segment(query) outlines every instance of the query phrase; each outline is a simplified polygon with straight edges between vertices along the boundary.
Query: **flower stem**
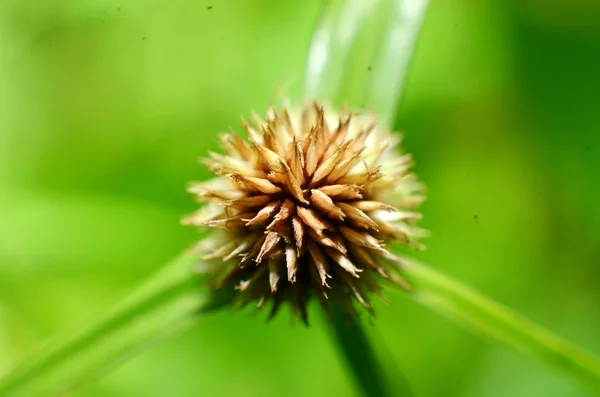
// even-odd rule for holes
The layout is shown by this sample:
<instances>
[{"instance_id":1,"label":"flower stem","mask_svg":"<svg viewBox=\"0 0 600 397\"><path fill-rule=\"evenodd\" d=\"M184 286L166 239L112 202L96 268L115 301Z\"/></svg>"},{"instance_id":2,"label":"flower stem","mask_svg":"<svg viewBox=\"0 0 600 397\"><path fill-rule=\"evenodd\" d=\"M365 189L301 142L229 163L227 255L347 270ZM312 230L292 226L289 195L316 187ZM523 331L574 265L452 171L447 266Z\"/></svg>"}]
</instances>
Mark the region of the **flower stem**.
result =
<instances>
[{"instance_id":1,"label":"flower stem","mask_svg":"<svg viewBox=\"0 0 600 397\"><path fill-rule=\"evenodd\" d=\"M414 396L407 381L397 369L384 348L378 349L369 337L358 320L349 320L347 312L335 305L330 311L329 319L331 326L332 337L355 379L365 396L374 397L386 397L390 396L405 397Z\"/></svg>"},{"instance_id":2,"label":"flower stem","mask_svg":"<svg viewBox=\"0 0 600 397\"><path fill-rule=\"evenodd\" d=\"M467 286L417 261L410 261L403 273L413 288L410 297L419 303L462 325L475 333L518 351L559 370L584 384L600 395L600 359L552 333L510 309L505 307Z\"/></svg>"},{"instance_id":3,"label":"flower stem","mask_svg":"<svg viewBox=\"0 0 600 397\"><path fill-rule=\"evenodd\" d=\"M13 371L0 381L0 396L60 395L72 391L167 335L187 328L197 321L200 313L220 306L219 296L207 294L199 288L201 284L192 267L197 258L189 253L185 253L170 263L159 273L106 315L83 328L80 332L58 339Z\"/></svg>"}]
</instances>

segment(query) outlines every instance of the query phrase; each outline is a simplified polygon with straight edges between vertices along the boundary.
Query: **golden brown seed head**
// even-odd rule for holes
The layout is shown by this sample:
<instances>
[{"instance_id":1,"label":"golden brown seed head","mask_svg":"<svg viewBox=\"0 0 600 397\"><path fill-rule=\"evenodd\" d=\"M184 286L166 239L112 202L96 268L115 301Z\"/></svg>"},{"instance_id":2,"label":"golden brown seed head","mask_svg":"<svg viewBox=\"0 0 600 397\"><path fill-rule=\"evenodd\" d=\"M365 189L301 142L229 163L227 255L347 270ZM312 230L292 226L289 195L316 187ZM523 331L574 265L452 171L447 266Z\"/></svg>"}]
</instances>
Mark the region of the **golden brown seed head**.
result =
<instances>
[{"instance_id":1,"label":"golden brown seed head","mask_svg":"<svg viewBox=\"0 0 600 397\"><path fill-rule=\"evenodd\" d=\"M306 304L315 295L324 308L334 299L350 312L354 311L352 299L369 309L372 292L380 296L379 280L385 278L402 285L406 285L397 272L399 259L386 250L385 243L393 241L403 245L421 247L415 239L423 233L413 225L420 215L415 211L423 201L422 186L409 171L412 161L410 155L401 153L398 148L400 138L377 126L372 116L336 112L312 103L295 112L269 110L265 121L255 115L250 123L243 120L242 125L247 135L247 142L233 133L221 134L220 142L225 154L212 153L204 162L217 177L206 182L191 183L189 190L205 206L184 220L186 224L221 229L198 243L197 248L209 264L202 269L213 276L215 287L234 287L238 292L235 299L242 305L255 301L260 308L268 301L273 301L272 314L276 313L282 303L289 302L296 313L306 322Z\"/></svg>"}]
</instances>

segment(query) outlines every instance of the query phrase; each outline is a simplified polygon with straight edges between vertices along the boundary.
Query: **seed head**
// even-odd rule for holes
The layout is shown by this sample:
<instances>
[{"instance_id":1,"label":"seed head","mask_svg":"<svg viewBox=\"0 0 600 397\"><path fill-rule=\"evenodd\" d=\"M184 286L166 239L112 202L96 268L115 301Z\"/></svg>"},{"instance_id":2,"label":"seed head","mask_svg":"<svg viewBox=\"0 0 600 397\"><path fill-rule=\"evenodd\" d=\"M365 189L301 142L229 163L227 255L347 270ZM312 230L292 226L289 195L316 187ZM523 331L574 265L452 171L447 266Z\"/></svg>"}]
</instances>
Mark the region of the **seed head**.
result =
<instances>
[{"instance_id":1,"label":"seed head","mask_svg":"<svg viewBox=\"0 0 600 397\"><path fill-rule=\"evenodd\" d=\"M412 157L399 151L400 138L377 125L373 116L344 112L338 113L314 103L294 112L269 110L265 121L255 114L250 123L242 119L242 126L247 135L247 142L233 132L220 135L220 143L225 154L210 153L210 158L202 160L217 177L208 181L190 183L189 190L204 206L183 220L187 224L219 230L200 241L195 248L204 255L200 271L210 273L215 288L232 287L237 290L234 300L241 306L255 301L259 308L271 300L273 316L284 302L289 302L296 313L306 322L306 304L314 296L325 309L333 299L353 314L354 300L369 310L371 294L381 295L379 281L386 279L409 288L399 275L401 260L386 249L386 242L421 248L416 239L424 233L413 225L421 215L415 211L423 200L421 185L410 171Z\"/></svg>"}]
</instances>

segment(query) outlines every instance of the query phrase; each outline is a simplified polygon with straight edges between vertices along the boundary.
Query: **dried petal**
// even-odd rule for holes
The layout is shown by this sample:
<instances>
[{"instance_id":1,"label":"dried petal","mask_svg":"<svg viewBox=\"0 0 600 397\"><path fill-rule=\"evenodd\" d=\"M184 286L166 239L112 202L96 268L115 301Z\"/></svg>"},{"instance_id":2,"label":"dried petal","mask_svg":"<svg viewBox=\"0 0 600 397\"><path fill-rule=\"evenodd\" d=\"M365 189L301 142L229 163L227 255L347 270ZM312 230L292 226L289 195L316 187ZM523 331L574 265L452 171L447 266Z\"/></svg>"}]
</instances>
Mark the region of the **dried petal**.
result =
<instances>
[{"instance_id":1,"label":"dried petal","mask_svg":"<svg viewBox=\"0 0 600 397\"><path fill-rule=\"evenodd\" d=\"M298 257L300 257L303 248L305 231L303 222L301 220L299 216L294 216L292 220L293 231L294 235L297 252Z\"/></svg>"},{"instance_id":2,"label":"dried petal","mask_svg":"<svg viewBox=\"0 0 600 397\"><path fill-rule=\"evenodd\" d=\"M272 259L268 261L269 273L269 282L271 290L272 293L277 291L277 285L279 281L280 278L279 273L279 262L276 260Z\"/></svg>"},{"instance_id":3,"label":"dried petal","mask_svg":"<svg viewBox=\"0 0 600 397\"><path fill-rule=\"evenodd\" d=\"M257 149L261 157L268 167L268 171L273 171L277 172L282 173L284 172L283 159L276 153L266 147L262 146L258 146Z\"/></svg>"},{"instance_id":4,"label":"dried petal","mask_svg":"<svg viewBox=\"0 0 600 397\"><path fill-rule=\"evenodd\" d=\"M359 275L356 273L362 272L362 269L357 268L348 257L336 250L326 247L325 250L326 254L336 262L342 268L353 276L359 279Z\"/></svg>"},{"instance_id":5,"label":"dried petal","mask_svg":"<svg viewBox=\"0 0 600 397\"><path fill-rule=\"evenodd\" d=\"M362 189L357 185L353 185L338 184L334 185L329 185L323 186L317 189L329 197L333 199L340 200L357 200L363 198Z\"/></svg>"},{"instance_id":6,"label":"dried petal","mask_svg":"<svg viewBox=\"0 0 600 397\"><path fill-rule=\"evenodd\" d=\"M238 245L236 241L232 241L213 250L209 253L202 256L201 259L206 260L217 258L219 257L223 257L223 255L226 255L236 248L236 245Z\"/></svg>"},{"instance_id":7,"label":"dried petal","mask_svg":"<svg viewBox=\"0 0 600 397\"><path fill-rule=\"evenodd\" d=\"M233 207L251 208L260 207L267 205L272 200L271 196L267 195L261 195L257 196L243 197L240 198L223 202L223 205Z\"/></svg>"},{"instance_id":8,"label":"dried petal","mask_svg":"<svg viewBox=\"0 0 600 397\"><path fill-rule=\"evenodd\" d=\"M368 302L360 293L356 287L353 280L346 274L340 271L339 275L345 284L349 287L352 292L354 296L359 302L363 306L368 309L372 307L371 306Z\"/></svg>"},{"instance_id":9,"label":"dried petal","mask_svg":"<svg viewBox=\"0 0 600 397\"><path fill-rule=\"evenodd\" d=\"M378 226L376 222L372 220L369 216L355 206L346 203L340 202L338 205L347 217L350 222L354 223L357 227L378 230Z\"/></svg>"},{"instance_id":10,"label":"dried petal","mask_svg":"<svg viewBox=\"0 0 600 397\"><path fill-rule=\"evenodd\" d=\"M288 278L289 283L295 283L296 279L297 265L298 265L297 260L298 255L297 254L294 245L288 244L285 251L286 255L286 263Z\"/></svg>"},{"instance_id":11,"label":"dried petal","mask_svg":"<svg viewBox=\"0 0 600 397\"><path fill-rule=\"evenodd\" d=\"M286 199L282 206L280 210L275 216L272 222L268 225L266 229L269 230L273 229L276 225L286 221L294 213L295 205L292 200Z\"/></svg>"},{"instance_id":12,"label":"dried petal","mask_svg":"<svg viewBox=\"0 0 600 397\"><path fill-rule=\"evenodd\" d=\"M332 234L333 237L329 237L323 234L319 235L311 229L308 229L308 233L312 240L316 242L321 245L333 248L337 250L343 254L346 254L347 250L341 237L335 234Z\"/></svg>"},{"instance_id":13,"label":"dried petal","mask_svg":"<svg viewBox=\"0 0 600 397\"><path fill-rule=\"evenodd\" d=\"M272 183L267 179L251 177L244 176L239 173L234 173L229 175L230 178L239 184L245 190L253 191L268 194L273 194L281 192L280 188Z\"/></svg>"},{"instance_id":14,"label":"dried petal","mask_svg":"<svg viewBox=\"0 0 600 397\"><path fill-rule=\"evenodd\" d=\"M344 226L339 226L338 229L343 236L351 242L359 246L364 247L383 252L388 252L381 246L381 242L376 239L371 235L367 232L357 231L351 228Z\"/></svg>"},{"instance_id":15,"label":"dried petal","mask_svg":"<svg viewBox=\"0 0 600 397\"><path fill-rule=\"evenodd\" d=\"M283 163L283 169L285 174L284 185L287 191L291 193L294 198L304 204L310 204L305 198L299 181L294 174L290 168L287 164Z\"/></svg>"},{"instance_id":16,"label":"dried petal","mask_svg":"<svg viewBox=\"0 0 600 397\"><path fill-rule=\"evenodd\" d=\"M253 217L249 219L246 216L245 222L247 227L254 227L264 225L269 221L281 203L280 201L273 201L263 208Z\"/></svg>"},{"instance_id":17,"label":"dried petal","mask_svg":"<svg viewBox=\"0 0 600 397\"><path fill-rule=\"evenodd\" d=\"M331 228L331 226L327 224L324 220L320 219L313 210L302 207L298 207L297 212L300 218L301 218L305 225L314 230L318 235L322 235L323 231Z\"/></svg>"},{"instance_id":18,"label":"dried petal","mask_svg":"<svg viewBox=\"0 0 600 397\"><path fill-rule=\"evenodd\" d=\"M359 157L365 148L356 151L349 156L348 156L340 162L337 165L327 177L326 182L329 184L335 183L339 179L347 174L350 170L361 158Z\"/></svg>"},{"instance_id":19,"label":"dried petal","mask_svg":"<svg viewBox=\"0 0 600 397\"><path fill-rule=\"evenodd\" d=\"M329 288L329 286L327 283L327 278L332 278L327 272L327 264L326 257L317 245L312 242L307 243L307 248L312 258L314 264L318 272L321 284Z\"/></svg>"},{"instance_id":20,"label":"dried petal","mask_svg":"<svg viewBox=\"0 0 600 397\"><path fill-rule=\"evenodd\" d=\"M223 257L223 261L227 261L232 259L236 256L246 252L255 244L259 237L255 235L250 235L242 241L238 242L234 242L238 245L230 253Z\"/></svg>"},{"instance_id":21,"label":"dried petal","mask_svg":"<svg viewBox=\"0 0 600 397\"><path fill-rule=\"evenodd\" d=\"M351 205L364 212L371 212L381 210L388 211L398 211L394 207L388 204L382 202L362 200L363 201L356 201L351 203Z\"/></svg>"},{"instance_id":22,"label":"dried petal","mask_svg":"<svg viewBox=\"0 0 600 397\"><path fill-rule=\"evenodd\" d=\"M336 166L342 157L345 151L351 142L352 141L347 141L344 145L340 147L334 152L332 156L326 158L316 170L311 181L312 187L319 183L322 179L326 178Z\"/></svg>"},{"instance_id":23,"label":"dried petal","mask_svg":"<svg viewBox=\"0 0 600 397\"><path fill-rule=\"evenodd\" d=\"M389 278L385 271L383 267L379 265L374 261L369 253L364 249L354 244L349 244L348 247L350 253L353 259L359 263L364 264L368 267L372 269L377 271L383 278Z\"/></svg>"},{"instance_id":24,"label":"dried petal","mask_svg":"<svg viewBox=\"0 0 600 397\"><path fill-rule=\"evenodd\" d=\"M222 147L232 156L236 155L240 158L247 161L251 161L253 156L251 148L232 131L231 133L227 134L222 134L220 137L220 142Z\"/></svg>"},{"instance_id":25,"label":"dried petal","mask_svg":"<svg viewBox=\"0 0 600 397\"><path fill-rule=\"evenodd\" d=\"M272 251L282 238L275 232L268 232L267 235L259 253L255 260L257 264L260 264L265 256Z\"/></svg>"},{"instance_id":26,"label":"dried petal","mask_svg":"<svg viewBox=\"0 0 600 397\"><path fill-rule=\"evenodd\" d=\"M302 148L299 142L294 141L292 144L292 148L291 163L290 168L295 178L301 186L305 182L304 169L305 169L304 162L304 156Z\"/></svg>"},{"instance_id":27,"label":"dried petal","mask_svg":"<svg viewBox=\"0 0 600 397\"><path fill-rule=\"evenodd\" d=\"M334 204L333 200L327 195L321 191L317 189L313 189L311 192L311 203L313 204L331 218L342 220L345 216L344 212Z\"/></svg>"}]
</instances>

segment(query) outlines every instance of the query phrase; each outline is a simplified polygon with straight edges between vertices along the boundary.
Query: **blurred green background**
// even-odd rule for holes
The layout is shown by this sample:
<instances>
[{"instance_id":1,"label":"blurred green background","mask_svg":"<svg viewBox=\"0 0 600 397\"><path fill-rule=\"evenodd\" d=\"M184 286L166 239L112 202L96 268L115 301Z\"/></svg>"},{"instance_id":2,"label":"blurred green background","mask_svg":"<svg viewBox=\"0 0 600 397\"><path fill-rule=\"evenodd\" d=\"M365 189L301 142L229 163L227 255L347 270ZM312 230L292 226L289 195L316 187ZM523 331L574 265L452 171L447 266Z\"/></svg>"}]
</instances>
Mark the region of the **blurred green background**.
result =
<instances>
[{"instance_id":1,"label":"blurred green background","mask_svg":"<svg viewBox=\"0 0 600 397\"><path fill-rule=\"evenodd\" d=\"M142 1L138 0L3 0L0 4L0 374L39 347L50 336L83 323L118 299L196 239L196 231L179 226L179 218L195 208L184 190L185 182L208 175L195 159L216 146L216 133L238 125L238 117L254 109L261 112L283 93L301 85L305 56L323 1L213 0ZM429 187L423 225L433 231L426 252L418 255L433 266L464 281L600 355L600 25L600 3L596 0L433 0L412 67L396 127L405 132L405 147L415 155L419 174ZM133 359L100 381L77 392L75 396L352 396L357 390L339 360L316 310L311 328L292 323L287 311L268 325L262 315L224 312L204 318L194 329L169 340ZM385 344L419 396L589 396L562 376L504 348L483 341L397 294L388 294L393 305L377 305L378 319L369 331Z\"/></svg>"}]
</instances>

